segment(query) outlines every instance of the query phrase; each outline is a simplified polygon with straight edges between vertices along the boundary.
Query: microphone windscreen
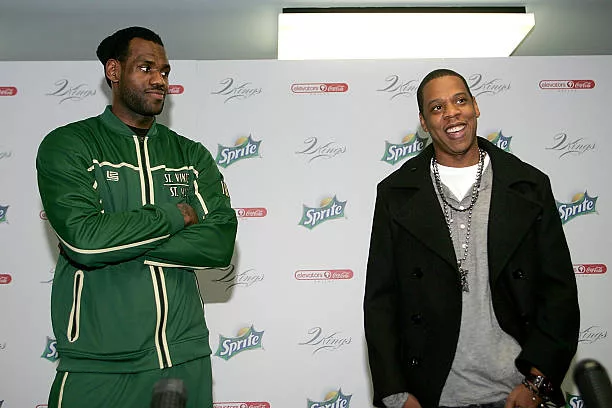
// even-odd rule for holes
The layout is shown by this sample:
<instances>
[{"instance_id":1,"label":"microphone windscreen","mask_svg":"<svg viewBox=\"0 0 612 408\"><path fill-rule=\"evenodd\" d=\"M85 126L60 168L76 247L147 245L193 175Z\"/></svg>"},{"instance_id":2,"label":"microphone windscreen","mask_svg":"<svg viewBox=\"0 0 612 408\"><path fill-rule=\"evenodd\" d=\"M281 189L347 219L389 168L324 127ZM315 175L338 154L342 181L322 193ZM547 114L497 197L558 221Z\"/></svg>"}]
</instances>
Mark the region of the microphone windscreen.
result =
<instances>
[{"instance_id":1,"label":"microphone windscreen","mask_svg":"<svg viewBox=\"0 0 612 408\"><path fill-rule=\"evenodd\" d=\"M592 359L586 359L579 362L576 366L574 372L573 377L583 401L585 408L612 408L612 385L605 369L600 363Z\"/></svg>"},{"instance_id":2,"label":"microphone windscreen","mask_svg":"<svg viewBox=\"0 0 612 408\"><path fill-rule=\"evenodd\" d=\"M184 384L181 379L171 378L162 378L154 386L151 404L151 408L185 408L187 400L187 392Z\"/></svg>"}]
</instances>

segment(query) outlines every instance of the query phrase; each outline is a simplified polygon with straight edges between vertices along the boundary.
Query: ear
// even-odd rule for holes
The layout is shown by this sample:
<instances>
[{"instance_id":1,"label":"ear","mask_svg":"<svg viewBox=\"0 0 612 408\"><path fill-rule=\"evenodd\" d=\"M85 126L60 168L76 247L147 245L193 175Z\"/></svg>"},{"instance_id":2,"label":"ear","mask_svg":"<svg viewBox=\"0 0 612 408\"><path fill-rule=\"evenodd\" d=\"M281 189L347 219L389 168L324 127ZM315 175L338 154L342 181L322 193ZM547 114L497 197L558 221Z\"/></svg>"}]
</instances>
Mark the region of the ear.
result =
<instances>
[{"instance_id":1,"label":"ear","mask_svg":"<svg viewBox=\"0 0 612 408\"><path fill-rule=\"evenodd\" d=\"M120 79L121 75L121 65L119 61L115 59L109 59L105 66L105 73L107 78L113 83L118 83Z\"/></svg>"},{"instance_id":2,"label":"ear","mask_svg":"<svg viewBox=\"0 0 612 408\"><path fill-rule=\"evenodd\" d=\"M428 126L427 128L426 122L422 114L422 113L419 112L419 118L421 126L425 132L429 133Z\"/></svg>"},{"instance_id":3,"label":"ear","mask_svg":"<svg viewBox=\"0 0 612 408\"><path fill-rule=\"evenodd\" d=\"M476 118L479 118L480 114L479 108L475 98L472 98L473 100L474 109L476 114Z\"/></svg>"}]
</instances>

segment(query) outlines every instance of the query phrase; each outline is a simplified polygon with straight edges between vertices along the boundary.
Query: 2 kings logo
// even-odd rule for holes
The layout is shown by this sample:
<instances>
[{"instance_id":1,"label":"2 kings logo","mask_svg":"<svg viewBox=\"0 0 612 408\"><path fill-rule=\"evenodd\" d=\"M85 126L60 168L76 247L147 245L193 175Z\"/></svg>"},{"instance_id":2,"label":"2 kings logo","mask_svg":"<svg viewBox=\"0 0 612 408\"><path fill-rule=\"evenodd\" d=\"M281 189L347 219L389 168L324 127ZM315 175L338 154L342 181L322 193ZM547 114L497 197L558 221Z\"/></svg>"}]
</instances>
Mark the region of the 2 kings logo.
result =
<instances>
[{"instance_id":1,"label":"2 kings logo","mask_svg":"<svg viewBox=\"0 0 612 408\"><path fill-rule=\"evenodd\" d=\"M475 73L468 76L466 80L471 91L474 97L485 95L493 95L508 91L511 87L511 83L499 78L486 78L483 74ZM392 100L398 97L415 97L420 82L416 79L402 80L399 75L395 74L385 77L386 85L376 91L386 93L390 95L390 99Z\"/></svg>"}]
</instances>

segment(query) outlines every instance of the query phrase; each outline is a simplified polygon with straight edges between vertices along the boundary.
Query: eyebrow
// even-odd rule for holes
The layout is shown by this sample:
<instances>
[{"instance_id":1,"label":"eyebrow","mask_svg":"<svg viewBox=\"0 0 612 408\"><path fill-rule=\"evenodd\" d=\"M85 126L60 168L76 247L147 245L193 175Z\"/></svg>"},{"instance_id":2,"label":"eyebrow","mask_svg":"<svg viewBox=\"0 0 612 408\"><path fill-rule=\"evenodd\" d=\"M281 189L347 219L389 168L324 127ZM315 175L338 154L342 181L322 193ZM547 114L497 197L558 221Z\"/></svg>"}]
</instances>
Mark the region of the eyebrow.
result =
<instances>
[{"instance_id":1,"label":"eyebrow","mask_svg":"<svg viewBox=\"0 0 612 408\"><path fill-rule=\"evenodd\" d=\"M459 96L468 96L468 93L464 91L460 92L459 92L453 95L452 94L452 98L455 98ZM427 104L428 108L431 104L442 101L444 99L442 98L437 98L428 102Z\"/></svg>"},{"instance_id":2,"label":"eyebrow","mask_svg":"<svg viewBox=\"0 0 612 408\"><path fill-rule=\"evenodd\" d=\"M155 62L147 56L140 56L136 58L135 59L136 63L139 64L143 64L155 65ZM162 65L161 69L166 69L170 70L171 68L170 63L165 63L167 64Z\"/></svg>"}]
</instances>

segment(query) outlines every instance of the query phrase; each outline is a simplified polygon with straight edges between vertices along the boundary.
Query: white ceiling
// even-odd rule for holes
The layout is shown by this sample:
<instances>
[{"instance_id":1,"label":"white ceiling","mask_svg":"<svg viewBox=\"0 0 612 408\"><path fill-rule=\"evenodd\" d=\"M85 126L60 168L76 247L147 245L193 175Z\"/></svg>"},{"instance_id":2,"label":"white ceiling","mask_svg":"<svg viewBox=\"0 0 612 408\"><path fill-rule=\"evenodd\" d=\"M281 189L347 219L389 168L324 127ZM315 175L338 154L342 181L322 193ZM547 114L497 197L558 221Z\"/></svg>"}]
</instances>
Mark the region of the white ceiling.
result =
<instances>
[{"instance_id":1,"label":"white ceiling","mask_svg":"<svg viewBox=\"0 0 612 408\"><path fill-rule=\"evenodd\" d=\"M444 0L414 1L370 1L363 3L345 0L337 0L306 2L302 0L0 0L0 60L95 60L95 49L102 38L123 27L134 25L146 26L161 34L170 59L276 59L276 45L277 15L283 8L306 7L363 7L442 6L522 6L536 15L536 26L513 55L612 55L612 0L521 0L513 1L491 0L450 1ZM458 35L456 41L470 41Z\"/></svg>"}]
</instances>

